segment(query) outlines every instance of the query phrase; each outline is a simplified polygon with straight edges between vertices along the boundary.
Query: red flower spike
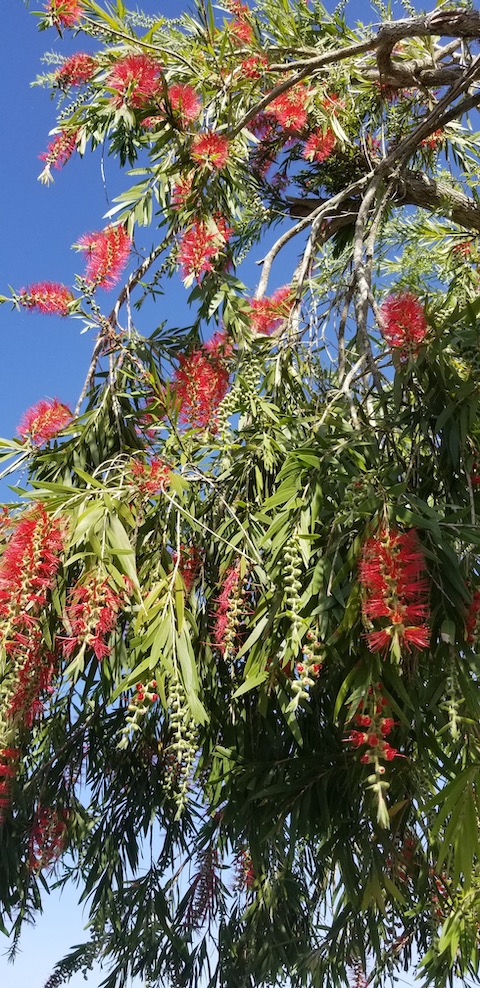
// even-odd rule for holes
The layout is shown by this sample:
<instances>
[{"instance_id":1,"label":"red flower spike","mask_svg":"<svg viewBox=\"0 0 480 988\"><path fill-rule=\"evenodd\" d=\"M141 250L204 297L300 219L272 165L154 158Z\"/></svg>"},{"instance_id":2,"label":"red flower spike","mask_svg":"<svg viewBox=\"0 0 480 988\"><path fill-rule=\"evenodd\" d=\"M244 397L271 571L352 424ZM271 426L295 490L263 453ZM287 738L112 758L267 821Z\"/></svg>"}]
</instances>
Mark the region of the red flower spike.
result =
<instances>
[{"instance_id":1,"label":"red flower spike","mask_svg":"<svg viewBox=\"0 0 480 988\"><path fill-rule=\"evenodd\" d=\"M305 144L302 155L307 161L321 163L330 157L336 146L336 138L334 133L329 127L325 133L321 131L317 131L311 134Z\"/></svg>"},{"instance_id":2,"label":"red flower spike","mask_svg":"<svg viewBox=\"0 0 480 988\"><path fill-rule=\"evenodd\" d=\"M197 118L201 110L201 102L192 86L173 83L168 90L168 99L173 115L182 127L186 127Z\"/></svg>"},{"instance_id":3,"label":"red flower spike","mask_svg":"<svg viewBox=\"0 0 480 988\"><path fill-rule=\"evenodd\" d=\"M174 208L179 208L185 205L192 192L194 173L192 172L185 176L180 178L175 184L172 189L171 203Z\"/></svg>"},{"instance_id":4,"label":"red flower spike","mask_svg":"<svg viewBox=\"0 0 480 988\"><path fill-rule=\"evenodd\" d=\"M95 70L97 64L94 57L84 52L77 52L65 60L55 73L55 83L62 89L83 85L89 82Z\"/></svg>"},{"instance_id":5,"label":"red flower spike","mask_svg":"<svg viewBox=\"0 0 480 988\"><path fill-rule=\"evenodd\" d=\"M152 495L164 490L168 484L171 472L171 468L162 460L154 457L150 462L146 463L139 460L133 460L131 463L131 471L134 478L136 486L140 492L145 495Z\"/></svg>"},{"instance_id":6,"label":"red flower spike","mask_svg":"<svg viewBox=\"0 0 480 988\"><path fill-rule=\"evenodd\" d=\"M475 643L480 632L479 622L480 610L480 591L475 591L472 597L471 603L467 613L466 622L466 641L470 643Z\"/></svg>"},{"instance_id":7,"label":"red flower spike","mask_svg":"<svg viewBox=\"0 0 480 988\"><path fill-rule=\"evenodd\" d=\"M62 520L49 518L42 505L35 505L15 526L3 553L0 565L0 642L9 657L8 686L5 715L12 728L30 727L35 719L43 710L42 695L50 693L55 661L55 657L44 651L43 638L39 621L39 616L47 604L49 592L54 585L64 542L64 524Z\"/></svg>"},{"instance_id":8,"label":"red flower spike","mask_svg":"<svg viewBox=\"0 0 480 988\"><path fill-rule=\"evenodd\" d=\"M74 297L69 288L62 284L61 283L45 282L36 283L21 289L18 294L18 301L21 306L30 310L44 314L66 316L69 312Z\"/></svg>"},{"instance_id":9,"label":"red flower spike","mask_svg":"<svg viewBox=\"0 0 480 988\"><path fill-rule=\"evenodd\" d=\"M387 653L393 643L408 650L412 647L427 648L429 641L429 629L426 623L429 614L427 601L429 586L422 574L426 567L417 533L413 529L402 534L396 530L382 531L366 541L359 568L359 579L364 589L362 612L368 623L377 618L385 622L384 626L366 633L370 650Z\"/></svg>"},{"instance_id":10,"label":"red flower spike","mask_svg":"<svg viewBox=\"0 0 480 988\"><path fill-rule=\"evenodd\" d=\"M276 290L272 296L259 299L254 299L250 300L251 312L251 328L256 332L269 335L281 326L284 320L288 319L293 303L292 291L290 286L285 286Z\"/></svg>"},{"instance_id":11,"label":"red flower spike","mask_svg":"<svg viewBox=\"0 0 480 988\"><path fill-rule=\"evenodd\" d=\"M390 347L399 351L400 358L404 360L416 356L428 330L428 326L422 304L411 292L403 292L388 297L383 303L380 310L380 328L383 338Z\"/></svg>"},{"instance_id":12,"label":"red flower spike","mask_svg":"<svg viewBox=\"0 0 480 988\"><path fill-rule=\"evenodd\" d=\"M257 80L261 78L268 64L268 59L264 56L254 54L250 56L240 62L241 75L246 78L253 80Z\"/></svg>"},{"instance_id":13,"label":"red flower spike","mask_svg":"<svg viewBox=\"0 0 480 988\"><path fill-rule=\"evenodd\" d=\"M253 40L253 29L249 22L242 17L234 19L227 27L227 31L233 43L244 45L249 45Z\"/></svg>"},{"instance_id":14,"label":"red flower spike","mask_svg":"<svg viewBox=\"0 0 480 988\"><path fill-rule=\"evenodd\" d=\"M73 131L61 130L48 145L47 150L38 157L46 163L45 174L52 166L58 170L67 162L75 150L77 143L78 131Z\"/></svg>"},{"instance_id":15,"label":"red flower spike","mask_svg":"<svg viewBox=\"0 0 480 988\"><path fill-rule=\"evenodd\" d=\"M196 429L216 428L215 422L216 412L228 389L229 379L229 371L225 363L225 356L219 347L216 351L208 350L207 345L194 350L189 354L180 354L179 365L173 377L172 386L180 406L180 421Z\"/></svg>"},{"instance_id":16,"label":"red flower spike","mask_svg":"<svg viewBox=\"0 0 480 988\"><path fill-rule=\"evenodd\" d=\"M189 595L198 577L203 559L203 554L198 548L192 545L187 547L181 545L179 557L175 551L172 555L172 560L175 566L178 560L178 569L184 582L186 594Z\"/></svg>"},{"instance_id":17,"label":"red flower spike","mask_svg":"<svg viewBox=\"0 0 480 988\"><path fill-rule=\"evenodd\" d=\"M202 166L214 170L220 170L225 167L229 156L229 143L228 138L220 134L212 132L206 132L195 136L190 154L191 158Z\"/></svg>"},{"instance_id":18,"label":"red flower spike","mask_svg":"<svg viewBox=\"0 0 480 988\"><path fill-rule=\"evenodd\" d=\"M228 657L235 649L234 641L240 620L239 615L239 602L242 597L242 581L240 575L240 563L234 563L227 570L224 576L219 597L217 599L217 607L214 631L214 643L223 657Z\"/></svg>"},{"instance_id":19,"label":"red flower spike","mask_svg":"<svg viewBox=\"0 0 480 988\"><path fill-rule=\"evenodd\" d=\"M17 774L19 766L19 761L21 753L19 748L6 747L0 750L0 824L4 822L6 813L10 807L11 803L11 783Z\"/></svg>"},{"instance_id":20,"label":"red flower spike","mask_svg":"<svg viewBox=\"0 0 480 988\"><path fill-rule=\"evenodd\" d=\"M118 281L128 261L132 246L132 242L123 226L115 226L111 225L101 231L83 235L78 242L79 249L86 252L87 258L87 266L85 276L85 280L90 286L111 289Z\"/></svg>"},{"instance_id":21,"label":"red flower spike","mask_svg":"<svg viewBox=\"0 0 480 988\"><path fill-rule=\"evenodd\" d=\"M18 427L17 432L24 441L28 439L35 446L40 446L47 442L69 425L73 417L68 407L55 399L47 399L40 401L25 412Z\"/></svg>"},{"instance_id":22,"label":"red flower spike","mask_svg":"<svg viewBox=\"0 0 480 988\"><path fill-rule=\"evenodd\" d=\"M384 716L385 707L389 703L382 694L382 687L380 683L374 687L370 687L366 698L360 701L359 708L366 712L355 714L355 722L360 727L367 727L367 731L352 730L344 740L352 745L355 750L367 744L368 750L359 758L362 764L375 765L375 772L382 775L386 769L378 763L383 760L390 761L397 757L404 757L391 745L385 739L395 725L393 718Z\"/></svg>"},{"instance_id":23,"label":"red flower spike","mask_svg":"<svg viewBox=\"0 0 480 988\"><path fill-rule=\"evenodd\" d=\"M38 807L32 826L29 841L29 859L28 866L31 871L39 871L52 866L56 861L64 849L66 840L67 820L68 816L66 811L58 811L54 809Z\"/></svg>"},{"instance_id":24,"label":"red flower spike","mask_svg":"<svg viewBox=\"0 0 480 988\"><path fill-rule=\"evenodd\" d=\"M93 651L99 662L111 652L105 640L116 627L118 616L125 603L126 595L113 589L106 579L101 580L95 572L90 572L85 579L74 586L69 595L64 619L69 635L62 639L63 652L68 658L84 646Z\"/></svg>"},{"instance_id":25,"label":"red flower spike","mask_svg":"<svg viewBox=\"0 0 480 988\"><path fill-rule=\"evenodd\" d=\"M227 226L222 216L207 221L197 220L183 234L180 241L178 253L178 261L181 267L183 280L187 288L195 278L200 285L202 275L214 270L214 262L218 260L232 232Z\"/></svg>"},{"instance_id":26,"label":"red flower spike","mask_svg":"<svg viewBox=\"0 0 480 988\"><path fill-rule=\"evenodd\" d=\"M72 28L77 24L84 11L82 4L76 0L48 0L44 8L51 19L53 24L59 28L63 27Z\"/></svg>"},{"instance_id":27,"label":"red flower spike","mask_svg":"<svg viewBox=\"0 0 480 988\"><path fill-rule=\"evenodd\" d=\"M249 14L249 9L248 4L242 3L241 0L224 0L223 6L235 17L242 18Z\"/></svg>"},{"instance_id":28,"label":"red flower spike","mask_svg":"<svg viewBox=\"0 0 480 988\"><path fill-rule=\"evenodd\" d=\"M133 109L140 109L153 102L159 95L162 89L161 82L162 66L153 58L144 54L131 54L117 61L106 74L106 86L114 91L111 101L115 107L120 108L125 105Z\"/></svg>"},{"instance_id":29,"label":"red flower spike","mask_svg":"<svg viewBox=\"0 0 480 988\"><path fill-rule=\"evenodd\" d=\"M292 133L297 133L302 131L306 128L308 118L307 103L311 94L309 89L300 82L274 99L267 108L268 115L273 116L284 131Z\"/></svg>"},{"instance_id":30,"label":"red flower spike","mask_svg":"<svg viewBox=\"0 0 480 988\"><path fill-rule=\"evenodd\" d=\"M445 135L443 129L438 129L421 141L419 146L428 150L433 151L437 151L444 144L445 140Z\"/></svg>"}]
</instances>

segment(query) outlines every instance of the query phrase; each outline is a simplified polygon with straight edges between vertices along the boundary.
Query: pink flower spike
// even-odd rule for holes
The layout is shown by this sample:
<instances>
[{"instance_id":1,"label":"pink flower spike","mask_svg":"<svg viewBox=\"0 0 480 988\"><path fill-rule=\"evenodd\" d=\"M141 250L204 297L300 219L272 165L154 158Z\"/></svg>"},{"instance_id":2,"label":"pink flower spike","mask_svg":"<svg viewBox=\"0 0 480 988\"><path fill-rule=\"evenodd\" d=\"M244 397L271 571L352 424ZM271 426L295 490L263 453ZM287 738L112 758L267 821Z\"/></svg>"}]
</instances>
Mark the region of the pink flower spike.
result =
<instances>
[{"instance_id":1,"label":"pink flower spike","mask_svg":"<svg viewBox=\"0 0 480 988\"><path fill-rule=\"evenodd\" d=\"M311 134L306 142L301 156L308 161L321 163L327 159L331 155L335 148L336 144L336 138L334 133L329 127L324 134L322 131L317 131Z\"/></svg>"},{"instance_id":2,"label":"pink flower spike","mask_svg":"<svg viewBox=\"0 0 480 988\"><path fill-rule=\"evenodd\" d=\"M87 253L87 266L85 276L85 280L90 286L111 289L118 281L128 261L132 245L132 242L124 227L111 225L104 230L83 235L76 246Z\"/></svg>"},{"instance_id":3,"label":"pink flower spike","mask_svg":"<svg viewBox=\"0 0 480 988\"><path fill-rule=\"evenodd\" d=\"M59 28L63 27L72 28L77 24L84 11L82 4L76 0L48 0L44 8L51 19L52 23Z\"/></svg>"},{"instance_id":4,"label":"pink flower spike","mask_svg":"<svg viewBox=\"0 0 480 988\"><path fill-rule=\"evenodd\" d=\"M306 127L308 116L307 107L307 103L311 93L304 84L298 83L274 99L267 108L267 114L274 117L278 123L285 131L293 133L301 132Z\"/></svg>"},{"instance_id":5,"label":"pink flower spike","mask_svg":"<svg viewBox=\"0 0 480 988\"><path fill-rule=\"evenodd\" d=\"M55 82L60 88L64 89L85 84L89 81L96 67L96 61L94 57L84 52L77 52L65 60L55 73Z\"/></svg>"},{"instance_id":6,"label":"pink flower spike","mask_svg":"<svg viewBox=\"0 0 480 988\"><path fill-rule=\"evenodd\" d=\"M197 219L182 235L178 252L178 261L182 270L182 276L187 288L195 278L199 284L203 274L214 270L214 261L217 261L232 232L227 226L223 217L211 218L207 220Z\"/></svg>"},{"instance_id":7,"label":"pink flower spike","mask_svg":"<svg viewBox=\"0 0 480 988\"><path fill-rule=\"evenodd\" d=\"M49 144L46 151L39 156L40 160L45 161L47 167L52 166L57 169L61 168L70 158L76 147L78 131L67 131L62 129Z\"/></svg>"},{"instance_id":8,"label":"pink flower spike","mask_svg":"<svg viewBox=\"0 0 480 988\"><path fill-rule=\"evenodd\" d=\"M181 126L185 127L197 118L201 109L201 103L195 91L191 86L173 83L168 90L168 98L173 114L177 119Z\"/></svg>"},{"instance_id":9,"label":"pink flower spike","mask_svg":"<svg viewBox=\"0 0 480 988\"><path fill-rule=\"evenodd\" d=\"M220 170L226 165L229 155L229 142L227 138L221 134L210 132L200 134L196 135L193 142L191 154L192 159L205 167L215 170Z\"/></svg>"},{"instance_id":10,"label":"pink flower spike","mask_svg":"<svg viewBox=\"0 0 480 988\"><path fill-rule=\"evenodd\" d=\"M428 326L422 304L411 292L402 292L387 297L380 308L380 327L382 335L388 345L393 349L398 349L402 360L406 360L410 356L416 356L428 330Z\"/></svg>"},{"instance_id":11,"label":"pink flower spike","mask_svg":"<svg viewBox=\"0 0 480 988\"><path fill-rule=\"evenodd\" d=\"M115 91L110 100L118 109L124 105L134 109L139 109L153 102L161 91L161 76L163 69L159 62L150 56L141 53L128 55L114 63L106 75L106 86Z\"/></svg>"},{"instance_id":12,"label":"pink flower spike","mask_svg":"<svg viewBox=\"0 0 480 988\"><path fill-rule=\"evenodd\" d=\"M55 399L46 399L40 401L25 412L16 431L25 442L28 438L33 445L39 447L51 439L68 426L72 419L72 414L68 407Z\"/></svg>"},{"instance_id":13,"label":"pink flower spike","mask_svg":"<svg viewBox=\"0 0 480 988\"><path fill-rule=\"evenodd\" d=\"M198 429L216 429L216 412L227 391L229 383L229 370L225 362L225 355L219 348L216 352L208 349L208 345L196 349L187 354L180 354L178 367L173 377L172 386L180 406L180 421Z\"/></svg>"},{"instance_id":14,"label":"pink flower spike","mask_svg":"<svg viewBox=\"0 0 480 988\"><path fill-rule=\"evenodd\" d=\"M292 307L293 301L292 290L290 286L283 286L275 291L270 297L264 297L260 299L254 299L250 300L251 312L251 327L253 331L267 335L278 329L281 325L288 317Z\"/></svg>"},{"instance_id":15,"label":"pink flower spike","mask_svg":"<svg viewBox=\"0 0 480 988\"><path fill-rule=\"evenodd\" d=\"M18 303L25 308L44 314L49 314L65 316L69 313L74 297L69 288L62 284L51 282L39 282L21 289L18 294Z\"/></svg>"}]
</instances>

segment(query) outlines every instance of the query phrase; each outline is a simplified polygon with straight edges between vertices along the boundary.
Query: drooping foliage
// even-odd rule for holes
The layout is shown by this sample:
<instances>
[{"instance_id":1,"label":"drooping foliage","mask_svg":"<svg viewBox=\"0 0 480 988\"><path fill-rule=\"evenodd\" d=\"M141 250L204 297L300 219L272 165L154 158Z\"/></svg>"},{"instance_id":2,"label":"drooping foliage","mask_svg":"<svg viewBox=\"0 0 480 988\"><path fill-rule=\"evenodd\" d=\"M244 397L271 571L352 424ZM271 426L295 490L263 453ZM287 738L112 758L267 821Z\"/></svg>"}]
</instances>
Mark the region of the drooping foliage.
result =
<instances>
[{"instance_id":1,"label":"drooping foliage","mask_svg":"<svg viewBox=\"0 0 480 988\"><path fill-rule=\"evenodd\" d=\"M18 937L49 883L77 881L89 910L89 940L60 962L47 987L62 985L72 972L100 959L108 988L124 985L129 974L172 986L336 985L381 980L416 958L426 979L442 986L454 973L478 976L480 753L478 689L480 614L479 248L477 105L480 14L464 5L418 14L406 4L404 19L382 7L372 26L350 26L348 12L328 13L318 0L198 1L174 21L128 11L121 0L47 0L39 27L74 33L79 49L41 78L58 97L59 129L43 154L42 182L68 182L68 158L103 147L125 166L125 187L101 228L78 239L80 275L72 288L53 280L18 288L12 302L52 317L79 317L98 334L76 411L42 395L20 422L17 439L0 441L5 468L28 464L28 483L20 501L2 513L0 575L0 894L7 927ZM188 300L189 326L164 323L164 296Z\"/></svg>"}]
</instances>

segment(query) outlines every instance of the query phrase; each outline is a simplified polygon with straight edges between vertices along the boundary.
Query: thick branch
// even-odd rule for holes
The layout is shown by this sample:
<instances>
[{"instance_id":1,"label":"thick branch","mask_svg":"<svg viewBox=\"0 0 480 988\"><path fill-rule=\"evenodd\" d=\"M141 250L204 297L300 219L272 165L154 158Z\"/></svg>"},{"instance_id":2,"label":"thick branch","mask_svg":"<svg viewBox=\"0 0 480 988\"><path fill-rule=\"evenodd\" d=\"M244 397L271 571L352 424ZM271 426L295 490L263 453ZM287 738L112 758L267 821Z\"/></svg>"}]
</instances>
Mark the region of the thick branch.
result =
<instances>
[{"instance_id":1,"label":"thick branch","mask_svg":"<svg viewBox=\"0 0 480 988\"><path fill-rule=\"evenodd\" d=\"M391 203L397 206L412 205L434 212L469 230L480 232L480 205L473 199L443 181L438 181L419 171L408 170L403 172L392 191ZM359 202L350 201L342 203L342 209L348 211L341 214L333 207L330 212L327 206L326 217L330 236L343 227L352 224L359 207ZM295 218L309 216L318 209L320 205L326 205L328 200L304 198L289 198L291 216Z\"/></svg>"}]
</instances>

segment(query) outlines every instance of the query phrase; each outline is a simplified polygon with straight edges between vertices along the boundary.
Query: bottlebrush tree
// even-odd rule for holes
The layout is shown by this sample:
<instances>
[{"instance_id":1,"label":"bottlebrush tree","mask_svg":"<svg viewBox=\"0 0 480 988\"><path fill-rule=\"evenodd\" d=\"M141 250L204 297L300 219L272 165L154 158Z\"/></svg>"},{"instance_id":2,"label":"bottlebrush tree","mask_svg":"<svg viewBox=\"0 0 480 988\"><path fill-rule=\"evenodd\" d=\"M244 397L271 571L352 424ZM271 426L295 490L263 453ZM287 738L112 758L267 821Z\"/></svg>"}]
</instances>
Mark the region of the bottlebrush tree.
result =
<instances>
[{"instance_id":1,"label":"bottlebrush tree","mask_svg":"<svg viewBox=\"0 0 480 988\"><path fill-rule=\"evenodd\" d=\"M107 217L78 239L79 275L74 287L54 280L16 288L12 303L54 318L75 316L97 334L76 410L42 394L1 449L6 471L29 465L26 490L2 515L0 577L0 893L7 929L17 938L49 883L78 882L89 910L89 940L57 965L47 988L97 959L104 965L106 988L123 985L129 974L171 986L336 985L382 979L415 960L426 980L442 986L454 973L477 978L480 898L479 828L480 438L478 134L480 13L460 4L417 15L405 0L405 17L354 27L315 0L225 0L221 8L202 0L173 21L95 0L46 0L39 25L75 37L79 50L42 77L58 96L59 126L43 155L42 180L68 182L68 159L102 144L125 165L125 188ZM182 291L192 314L187 328L161 324L163 295Z\"/></svg>"}]
</instances>

